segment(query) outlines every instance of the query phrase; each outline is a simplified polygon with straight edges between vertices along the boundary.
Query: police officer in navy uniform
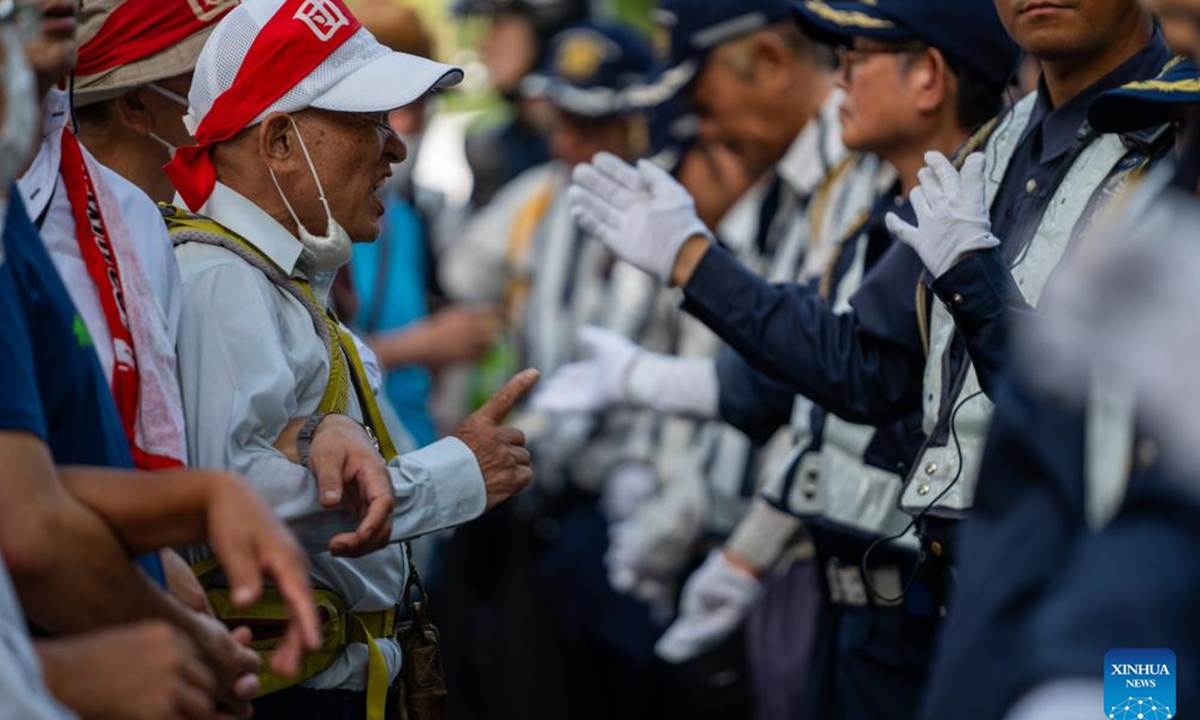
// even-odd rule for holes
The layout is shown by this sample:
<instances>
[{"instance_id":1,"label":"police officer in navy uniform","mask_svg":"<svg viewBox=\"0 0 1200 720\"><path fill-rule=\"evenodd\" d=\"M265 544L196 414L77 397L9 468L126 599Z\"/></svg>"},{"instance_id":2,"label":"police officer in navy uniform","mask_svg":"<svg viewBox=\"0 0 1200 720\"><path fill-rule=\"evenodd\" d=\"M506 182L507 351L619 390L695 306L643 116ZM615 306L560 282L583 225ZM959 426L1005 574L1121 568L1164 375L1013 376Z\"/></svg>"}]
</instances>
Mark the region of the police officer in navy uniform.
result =
<instances>
[{"instance_id":1,"label":"police officer in navy uniform","mask_svg":"<svg viewBox=\"0 0 1200 720\"><path fill-rule=\"evenodd\" d=\"M894 504L902 478L923 443L920 412L913 412L871 432L841 420L820 406L811 409L807 431L811 439L794 454L782 482L764 491L764 499L776 507L804 517L815 545L826 605L811 684L814 717L874 718L913 718L931 658L938 621L931 588L921 571L908 518L896 510L883 520L869 500L861 503L858 516L838 504L842 496L875 497L882 487L861 479L875 474L892 486L887 502ZM826 13L827 6L801 7L798 18L808 33L851 48L843 55L866 65L874 53L902 53L930 46L940 49L941 27L957 27L961 43L996 49L992 55L972 57L965 68L954 58L956 117L963 127L956 144L999 111L1006 78L1004 69L983 80L992 68L1014 68L1017 60L1017 47L994 38L1007 40L990 1L884 5L891 27L872 28L870 22L850 26L848 10ZM885 216L905 204L899 184L881 195L865 219L847 236L823 278L813 286L826 295L833 312L849 311L848 299L894 243L885 225ZM743 426L762 433L787 415L788 387L759 372L737 354L727 353L718 365L722 416L737 418ZM846 75L871 73L872 67L843 67ZM911 55L898 61L911 72L920 60ZM837 461L858 451L854 462ZM883 152L887 159L905 154Z\"/></svg>"},{"instance_id":2,"label":"police officer in navy uniform","mask_svg":"<svg viewBox=\"0 0 1200 720\"><path fill-rule=\"evenodd\" d=\"M701 144L722 144L720 150L764 177L726 216L717 230L728 247L757 272L783 279L795 279L799 266L807 261L807 208L827 171L844 157L837 120L840 93L834 87L831 51L805 38L793 22L788 0L758 0L746 3L715 3L696 0L669 0L660 4L655 15L663 24L665 66L654 84L628 94L633 104L662 103L678 93L697 114ZM607 562L613 585L660 603L673 603L673 586L696 554L696 549L727 533L754 489L755 469L764 454L744 435L724 424L672 417L664 422L652 450L665 488L654 500L640 503L635 514L613 524ZM689 317L680 330L676 353L704 362L721 347L711 332ZM687 154L680 179L694 183L696 166L705 160L701 150ZM733 677L728 665L707 676ZM629 343L614 333L609 333L610 342ZM712 186L697 189L711 198ZM574 412L579 408L547 408Z\"/></svg>"},{"instance_id":3,"label":"police officer in navy uniform","mask_svg":"<svg viewBox=\"0 0 1200 720\"><path fill-rule=\"evenodd\" d=\"M836 116L841 94L834 87L832 55L826 47L805 37L793 23L788 0L758 0L740 3L715 3L696 0L664 0L655 9L663 67L655 81L640 92L629 92L631 103L664 107L678 98L695 114L701 145L722 145L759 182L739 199L716 226L720 242L756 273L773 279L794 279L811 260L808 211L823 177L845 157ZM623 577L637 576L634 587L673 584L698 545L706 544L703 535L722 538L737 521L755 487L755 467L763 461L763 448L738 431L718 422L665 421L657 451L665 488L659 500L614 530L614 547L609 556L611 576L619 586ZM709 358L723 346L711 332L688 317L681 323L674 351L677 356ZM684 495L705 500L675 501ZM700 152L686 158L692 163Z\"/></svg>"},{"instance_id":4,"label":"police officer in navy uniform","mask_svg":"<svg viewBox=\"0 0 1200 720\"><path fill-rule=\"evenodd\" d=\"M809 287L764 284L682 220L679 210L624 208L618 231L604 237L617 252L648 271L683 288L686 309L709 325L755 366L848 420L880 425L921 408L928 439L904 493L903 506L918 517L929 556L943 564L951 560L953 523L971 507L974 479L992 406L986 396L1007 352L1007 325L1012 313L1032 305L1075 232L1116 182L1162 153L1171 143L1092 132L1085 123L1087 106L1097 94L1132 80L1151 78L1169 57L1149 14L1132 0L1111 0L1068 7L1027 8L1018 0L998 2L999 15L1019 45L1042 61L1043 75L1038 91L1004 114L987 136L982 155L967 159L959 171L942 156L926 158L933 166L922 171L916 224L898 219L888 224L907 243L893 247L874 269L851 301L854 312L834 316ZM891 2L824 4L811 0L803 5L833 22L887 27ZM957 27L941 27L944 47L970 57L982 48L964 45ZM584 222L602 222L582 204L577 212ZM897 1L895 7L926 5Z\"/></svg>"},{"instance_id":5,"label":"police officer in navy uniform","mask_svg":"<svg viewBox=\"0 0 1200 720\"><path fill-rule=\"evenodd\" d=\"M461 17L487 17L491 23L481 43L480 53L489 69L494 89L508 105L508 116L493 126L482 126L468 133L464 150L472 175L471 206L476 209L486 206L500 189L523 172L550 159L550 154L545 139L531 123L519 98L519 85L522 78L540 65L544 51L553 34L589 16L588 0L456 0L452 10Z\"/></svg>"},{"instance_id":6,"label":"police officer in navy uniform","mask_svg":"<svg viewBox=\"0 0 1200 720\"><path fill-rule=\"evenodd\" d=\"M525 429L538 464L539 490L520 507L456 534L447 545L447 657L451 683L468 689L459 705L478 717L657 717L666 692L662 666L652 654L658 627L643 604L608 587L601 559L606 546L606 527L596 503L599 486L616 463L602 452L622 441L629 424L616 412L606 415L577 415L553 424L525 415ZM447 290L474 300L505 305L511 340L506 350L547 371L570 357L578 322L606 322L632 334L649 324L643 313L659 289L631 268L621 269L604 247L586 241L569 218L563 198L571 167L601 148L632 157L645 150L642 117L621 101L621 90L644 78L652 60L648 43L636 30L617 23L581 20L548 38L539 67L521 81L520 96L541 103L537 124L546 135L555 158L527 170L498 193L481 216L504 210L513 212L461 233L443 260ZM495 671L496 663L515 660L525 670L519 679ZM484 636L470 629L491 624L496 617L505 619Z\"/></svg>"},{"instance_id":7,"label":"police officer in navy uniform","mask_svg":"<svg viewBox=\"0 0 1200 720\"><path fill-rule=\"evenodd\" d=\"M809 685L820 717L905 718L913 716L936 629L936 612L925 583L913 580L917 560L907 516L893 509L904 471L923 442L918 411L876 432L871 427L853 427L820 409L811 413L811 436L797 424L798 447L785 469L783 487L768 494L768 503L810 519L827 600L817 663ZM804 30L847 46L842 84L848 95L841 107L846 145L879 152L882 158L903 167L903 188L915 186L924 151L937 148L949 154L999 111L1008 71L1016 64L1017 51L1005 35L990 0L888 7L889 19L872 26L844 10L803 10ZM686 607L720 602L746 583L732 577L747 564L763 573L777 557L748 535L770 535L761 526L776 523L757 511L725 549L708 560L685 590L683 605L694 621L678 623L660 644L660 651L678 658L703 642L701 634L730 614L734 604L720 605L705 618ZM809 240L836 249L831 263L812 285L837 313L849 309L846 300L866 270L884 256L892 241L883 218L904 201L893 172L891 181L872 192L863 213L835 236ZM716 367L722 415L762 439L789 422L794 392L759 374L734 355L727 355ZM936 44L943 38L934 28L956 26L962 45L994 48L994 54L949 60ZM633 384L648 366L644 355L629 373L611 370L600 374L624 375ZM868 545L886 538L911 544L882 544L865 560ZM814 217L838 211L819 202ZM542 393L550 393L560 379L551 378ZM876 92L874 108L865 93ZM688 602L697 592L704 600Z\"/></svg>"},{"instance_id":8,"label":"police officer in navy uniform","mask_svg":"<svg viewBox=\"0 0 1200 720\"><path fill-rule=\"evenodd\" d=\"M961 529L957 596L939 644L938 658L920 717L1002 718L1011 706L1017 718L1093 716L1103 708L1099 683L1106 651L1120 647L1166 647L1176 651L1180 668L1195 668L1200 656L1191 613L1199 590L1194 574L1184 569L1200 543L1196 529L1197 497L1163 461L1157 440L1140 428L1132 399L1105 389L1124 385L1112 377L1072 393L1063 389L1097 370L1083 355L1105 355L1094 326L1129 313L1115 301L1100 307L1106 293L1120 295L1120 288L1107 287L1069 307L1091 307L1091 318L1064 327L1053 297L1047 299L1047 317L1035 319L1029 349L996 394L996 411L981 469L976 506ZM1178 162L1157 167L1122 202L1112 238L1098 225L1083 242L1138 245L1156 234L1186 233L1200 221L1196 200L1197 146L1189 144ZM1099 95L1091 105L1088 122L1104 131L1139 131L1186 119L1200 99L1196 88L1200 75L1194 62L1177 56L1152 82L1135 82ZM1129 324L1150 324L1135 315L1112 340L1128 352L1165 352L1160 341L1139 342ZM1178 689L1185 709L1200 700L1192 671L1180 670ZM1179 387L1169 404L1186 405L1186 393ZM1164 303L1152 303L1156 315L1173 311ZM1080 336L1071 327L1092 326Z\"/></svg>"}]
</instances>

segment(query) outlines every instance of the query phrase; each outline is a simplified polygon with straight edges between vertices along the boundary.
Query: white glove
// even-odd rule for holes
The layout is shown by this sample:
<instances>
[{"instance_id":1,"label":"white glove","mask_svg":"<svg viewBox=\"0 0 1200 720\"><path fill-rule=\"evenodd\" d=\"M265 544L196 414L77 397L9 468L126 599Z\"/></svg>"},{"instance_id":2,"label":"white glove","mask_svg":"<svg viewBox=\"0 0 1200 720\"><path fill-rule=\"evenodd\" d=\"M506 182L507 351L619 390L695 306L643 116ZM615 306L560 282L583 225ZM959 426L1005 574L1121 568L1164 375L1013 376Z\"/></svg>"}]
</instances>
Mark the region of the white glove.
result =
<instances>
[{"instance_id":1,"label":"white glove","mask_svg":"<svg viewBox=\"0 0 1200 720\"><path fill-rule=\"evenodd\" d=\"M659 487L656 472L652 465L640 462L625 462L612 471L605 480L601 495L600 506L602 512L611 524L618 524L632 517L637 510L656 495Z\"/></svg>"},{"instance_id":2,"label":"white glove","mask_svg":"<svg viewBox=\"0 0 1200 720\"><path fill-rule=\"evenodd\" d=\"M610 585L614 590L631 596L649 605L653 617L664 623L672 617L674 609L674 598L676 583L672 573L661 573L647 572L642 562L651 542L644 524L636 522L635 517L610 525L609 531L609 548L604 558Z\"/></svg>"},{"instance_id":3,"label":"white glove","mask_svg":"<svg viewBox=\"0 0 1200 720\"><path fill-rule=\"evenodd\" d=\"M532 407L537 410L552 412L591 412L603 410L626 402L626 381L630 366L641 351L639 347L617 332L593 326L586 326L579 331L579 342L589 359L564 365L543 381L531 401Z\"/></svg>"},{"instance_id":4,"label":"white glove","mask_svg":"<svg viewBox=\"0 0 1200 720\"><path fill-rule=\"evenodd\" d=\"M610 544L604 559L611 585L616 590L653 603L670 597L678 576L690 557L696 540L699 536L705 507L703 498L678 486L681 482L674 482L666 488L662 496L644 504L628 519L610 526L609 534Z\"/></svg>"},{"instance_id":5,"label":"white glove","mask_svg":"<svg viewBox=\"0 0 1200 720\"><path fill-rule=\"evenodd\" d=\"M683 186L662 169L646 160L640 160L635 168L610 153L596 154L592 162L576 166L572 173L573 183L567 194L572 217L584 231L600 239L617 255L640 269L657 277L665 284L670 283L675 260L681 246L691 237L700 235L712 242L713 236L697 215L693 199Z\"/></svg>"},{"instance_id":6,"label":"white glove","mask_svg":"<svg viewBox=\"0 0 1200 720\"><path fill-rule=\"evenodd\" d=\"M739 626L761 595L762 587L758 579L729 562L722 550L718 549L711 552L706 560L685 584L680 605L680 615L656 644L656 654L670 663L682 663L716 646Z\"/></svg>"},{"instance_id":7,"label":"white glove","mask_svg":"<svg viewBox=\"0 0 1200 720\"><path fill-rule=\"evenodd\" d=\"M629 370L625 386L626 402L640 408L647 408L662 414L709 420L719 419L719 398L720 388L715 361L711 358L683 357L647 352L642 352L634 360Z\"/></svg>"},{"instance_id":8,"label":"white glove","mask_svg":"<svg viewBox=\"0 0 1200 720\"><path fill-rule=\"evenodd\" d=\"M655 543L652 525L640 519L639 513L609 527L609 547L604 558L611 586L618 591L644 598L639 591L645 582L648 586L660 585L665 587L671 585L671 572L664 566L675 565L673 552L669 558L662 552L663 548Z\"/></svg>"},{"instance_id":9,"label":"white glove","mask_svg":"<svg viewBox=\"0 0 1200 720\"><path fill-rule=\"evenodd\" d=\"M927 166L918 171L919 186L911 191L909 199L917 218L918 226L911 225L890 212L885 220L888 231L913 248L935 278L942 277L965 253L997 246L1001 243L991 232L984 191L984 155L973 152L965 161L959 173L940 152L926 152L925 159Z\"/></svg>"},{"instance_id":10,"label":"white glove","mask_svg":"<svg viewBox=\"0 0 1200 720\"><path fill-rule=\"evenodd\" d=\"M532 409L548 412L598 412L620 405L631 405L667 414L706 419L719 419L719 384L714 361L708 358L687 358L648 352L615 331L587 325L579 331L579 342L589 359L564 365L540 383L531 401Z\"/></svg>"}]
</instances>

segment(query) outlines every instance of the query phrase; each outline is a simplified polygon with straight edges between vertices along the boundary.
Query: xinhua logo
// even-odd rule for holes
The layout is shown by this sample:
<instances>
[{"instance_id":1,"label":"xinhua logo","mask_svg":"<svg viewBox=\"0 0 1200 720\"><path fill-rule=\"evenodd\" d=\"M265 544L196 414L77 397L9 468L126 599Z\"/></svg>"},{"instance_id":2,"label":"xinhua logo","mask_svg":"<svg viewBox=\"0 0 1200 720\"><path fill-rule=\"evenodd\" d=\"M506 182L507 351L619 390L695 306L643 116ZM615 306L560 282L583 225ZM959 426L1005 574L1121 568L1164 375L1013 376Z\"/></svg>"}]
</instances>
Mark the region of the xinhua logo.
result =
<instances>
[{"instance_id":1,"label":"xinhua logo","mask_svg":"<svg viewBox=\"0 0 1200 720\"><path fill-rule=\"evenodd\" d=\"M1105 673L1104 690L1105 716L1111 720L1168 720L1176 716L1176 657L1172 650L1161 648L1142 649L1134 648L1111 649L1105 656Z\"/></svg>"}]
</instances>

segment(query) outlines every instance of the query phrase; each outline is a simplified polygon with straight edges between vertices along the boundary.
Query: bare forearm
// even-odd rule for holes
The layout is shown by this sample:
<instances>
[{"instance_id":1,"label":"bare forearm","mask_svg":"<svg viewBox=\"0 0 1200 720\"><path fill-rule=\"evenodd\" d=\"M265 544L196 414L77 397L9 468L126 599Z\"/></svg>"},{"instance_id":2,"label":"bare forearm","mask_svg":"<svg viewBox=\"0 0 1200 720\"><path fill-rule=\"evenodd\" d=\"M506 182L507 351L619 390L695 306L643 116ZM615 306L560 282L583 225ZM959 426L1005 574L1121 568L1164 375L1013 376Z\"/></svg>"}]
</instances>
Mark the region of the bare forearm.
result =
<instances>
[{"instance_id":1,"label":"bare forearm","mask_svg":"<svg viewBox=\"0 0 1200 720\"><path fill-rule=\"evenodd\" d=\"M182 628L195 628L194 614L166 595L131 561L131 554L102 517L78 500L65 488L46 444L38 438L22 432L0 432L0 457L9 473L0 487L0 548L25 612L34 623L53 634L78 632L117 623L147 618L164 618Z\"/></svg>"},{"instance_id":2,"label":"bare forearm","mask_svg":"<svg viewBox=\"0 0 1200 720\"><path fill-rule=\"evenodd\" d=\"M80 632L111 624L149 618L162 618L183 625L186 611L171 599L131 562L129 553L102 519L79 503L69 500L60 511L50 517L44 516L37 521L47 524L39 535L48 547L49 556L43 562L29 561L29 555L10 569L22 605L32 622L53 634Z\"/></svg>"},{"instance_id":3,"label":"bare forearm","mask_svg":"<svg viewBox=\"0 0 1200 720\"><path fill-rule=\"evenodd\" d=\"M367 341L383 367L389 370L401 367L436 364L441 360L431 351L433 343L429 343L427 322L421 321L396 330L371 336Z\"/></svg>"},{"instance_id":4,"label":"bare forearm","mask_svg":"<svg viewBox=\"0 0 1200 720\"><path fill-rule=\"evenodd\" d=\"M60 475L69 493L109 523L121 541L133 554L141 554L161 548L205 541L208 500L211 484L228 480L222 473L191 470L180 470L145 473L87 467L61 467Z\"/></svg>"},{"instance_id":5,"label":"bare forearm","mask_svg":"<svg viewBox=\"0 0 1200 720\"><path fill-rule=\"evenodd\" d=\"M376 335L368 340L381 364L389 370L405 366L423 366L433 368L450 363L476 360L484 355L490 347L499 329L499 316L495 308L457 305L442 310L427 318L398 329Z\"/></svg>"}]
</instances>

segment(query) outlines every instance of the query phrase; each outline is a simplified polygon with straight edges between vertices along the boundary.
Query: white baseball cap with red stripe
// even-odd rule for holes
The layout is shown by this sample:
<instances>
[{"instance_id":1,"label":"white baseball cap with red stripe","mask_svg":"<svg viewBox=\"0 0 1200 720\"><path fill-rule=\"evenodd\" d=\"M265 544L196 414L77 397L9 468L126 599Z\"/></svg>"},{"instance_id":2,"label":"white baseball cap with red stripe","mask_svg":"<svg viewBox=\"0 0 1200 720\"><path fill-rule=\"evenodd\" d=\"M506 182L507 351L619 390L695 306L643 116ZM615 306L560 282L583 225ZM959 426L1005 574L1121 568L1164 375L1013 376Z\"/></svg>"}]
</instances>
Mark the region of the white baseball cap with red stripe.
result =
<instances>
[{"instance_id":1,"label":"white baseball cap with red stripe","mask_svg":"<svg viewBox=\"0 0 1200 720\"><path fill-rule=\"evenodd\" d=\"M408 54L395 52L380 44L356 19L341 0L247 0L223 17L213 30L197 60L184 121L196 144L178 148L165 171L190 209L198 209L210 195L217 179L211 156L211 147L226 141L275 112L289 113L309 108L343 112L381 112L403 107L431 91L459 83L464 75L460 69Z\"/></svg>"},{"instance_id":2,"label":"white baseball cap with red stripe","mask_svg":"<svg viewBox=\"0 0 1200 720\"><path fill-rule=\"evenodd\" d=\"M248 125L256 124L272 112L293 112L309 107L348 112L379 112L403 107L431 91L455 85L463 79L462 69L420 57L392 51L378 42L365 28L360 27L311 72L258 114ZM246 0L222 19L208 39L198 59L189 96L190 108L189 129L201 123L219 96L231 87L260 32L285 5L296 5L285 0ZM355 21L343 4L332 0L303 0L289 18L310 30L314 44L330 41L339 30ZM254 79L270 85L271 77Z\"/></svg>"}]
</instances>

